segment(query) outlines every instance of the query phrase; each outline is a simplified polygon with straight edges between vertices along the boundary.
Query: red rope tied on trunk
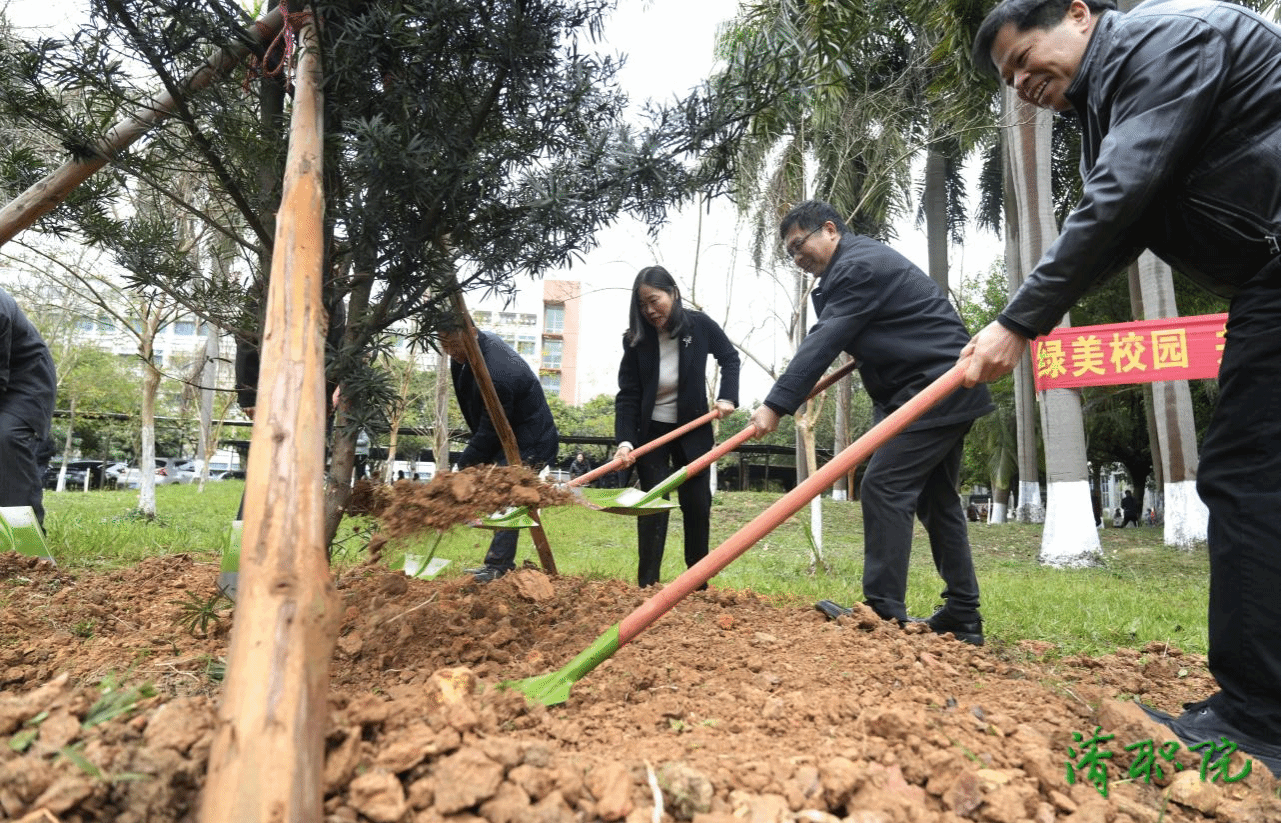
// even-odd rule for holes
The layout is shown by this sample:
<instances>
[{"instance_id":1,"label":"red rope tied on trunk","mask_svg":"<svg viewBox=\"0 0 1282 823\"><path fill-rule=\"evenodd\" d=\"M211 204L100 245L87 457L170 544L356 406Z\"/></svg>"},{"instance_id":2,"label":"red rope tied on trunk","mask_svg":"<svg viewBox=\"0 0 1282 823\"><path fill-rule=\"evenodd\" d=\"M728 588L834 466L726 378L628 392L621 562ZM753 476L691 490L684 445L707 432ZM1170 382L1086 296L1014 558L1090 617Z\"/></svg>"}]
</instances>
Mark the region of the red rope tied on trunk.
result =
<instances>
[{"instance_id":1,"label":"red rope tied on trunk","mask_svg":"<svg viewBox=\"0 0 1282 823\"><path fill-rule=\"evenodd\" d=\"M309 10L292 13L282 13L283 22L280 29L264 51L262 59L251 55L247 68L246 76L242 86L248 92L252 80L263 77L282 77L287 92L292 90L292 72L296 35L303 25L311 20L313 13ZM272 56L279 51L280 58L273 63ZM288 65L292 71L285 71Z\"/></svg>"}]
</instances>

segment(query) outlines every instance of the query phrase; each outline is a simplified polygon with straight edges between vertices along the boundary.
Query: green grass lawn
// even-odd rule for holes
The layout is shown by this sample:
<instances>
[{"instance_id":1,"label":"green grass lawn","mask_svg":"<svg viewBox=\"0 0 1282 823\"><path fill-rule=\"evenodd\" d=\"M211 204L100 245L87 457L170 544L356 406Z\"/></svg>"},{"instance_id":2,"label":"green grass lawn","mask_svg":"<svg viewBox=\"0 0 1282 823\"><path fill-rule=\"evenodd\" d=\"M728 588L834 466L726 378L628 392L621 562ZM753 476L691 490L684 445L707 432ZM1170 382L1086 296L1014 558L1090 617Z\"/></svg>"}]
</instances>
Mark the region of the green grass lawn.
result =
<instances>
[{"instance_id":1,"label":"green grass lawn","mask_svg":"<svg viewBox=\"0 0 1282 823\"><path fill-rule=\"evenodd\" d=\"M1151 641L1169 642L1190 652L1205 654L1208 563L1204 547L1185 552L1163 546L1161 528L1104 529L1099 532L1104 556L1100 567L1070 570L1045 568L1036 562L1041 540L1041 526L1015 523L1002 525L970 524L970 535L982 594L986 633L992 643L1044 640L1056 644L1062 653L1102 654L1120 646L1140 647ZM244 487L243 481L210 482L202 493L194 485L157 488L158 521L148 522L133 516L137 491L46 493L48 541L57 562L71 570L125 565L153 555L188 552L215 558L224 544ZM859 503L824 500L824 552L832 572L810 571L809 508L784 523L719 574L713 586L752 590L804 608L824 597L846 604L859 600L863 538ZM562 506L543 513L543 521L559 570L565 575L636 580L635 518ZM459 576L466 567L480 565L491 533L479 529L457 528L438 538L433 534L387 546L384 553L391 567L400 568L405 553L428 554L451 561L441 576ZM721 493L713 501L712 549L765 509L779 496L767 493ZM910 614L925 616L934 611L942 584L933 568L924 530L915 531L908 597ZM371 523L363 518L350 518L340 528L334 562L343 565L361 562ZM670 581L683 570L680 513L672 512L662 580ZM538 559L529 536L522 536L517 561Z\"/></svg>"}]
</instances>

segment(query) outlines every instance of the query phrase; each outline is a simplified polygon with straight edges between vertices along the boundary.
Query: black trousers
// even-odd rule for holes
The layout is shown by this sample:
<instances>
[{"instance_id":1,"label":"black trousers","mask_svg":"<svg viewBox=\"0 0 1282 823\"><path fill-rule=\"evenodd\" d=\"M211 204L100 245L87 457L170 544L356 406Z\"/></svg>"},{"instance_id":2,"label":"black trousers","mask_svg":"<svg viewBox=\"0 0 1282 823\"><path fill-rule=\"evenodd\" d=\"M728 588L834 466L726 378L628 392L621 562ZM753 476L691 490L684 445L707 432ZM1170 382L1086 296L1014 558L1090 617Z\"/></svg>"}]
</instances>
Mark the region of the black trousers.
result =
<instances>
[{"instance_id":1,"label":"black trousers","mask_svg":"<svg viewBox=\"0 0 1282 823\"><path fill-rule=\"evenodd\" d=\"M679 485L677 492L684 525L684 550L687 569L708 554L710 509L712 497L707 469ZM665 547L669 516L667 511L637 518L638 548L638 586L645 587L658 583ZM682 437L639 457L635 463L642 491L648 491L675 472L703 454L693 449L688 437ZM667 424L650 421L650 436L656 438L676 428L678 424Z\"/></svg>"},{"instance_id":2,"label":"black trousers","mask_svg":"<svg viewBox=\"0 0 1282 823\"><path fill-rule=\"evenodd\" d=\"M946 585L942 593L947 611L960 620L971 621L978 617L979 589L972 561L965 517L957 490L965 436L973 423L968 421L955 425L901 433L875 452L870 460L860 488L864 525L865 557L863 588L865 600L882 618L904 620L908 617L905 602L914 517L920 518L928 533L935 566Z\"/></svg>"},{"instance_id":3,"label":"black trousers","mask_svg":"<svg viewBox=\"0 0 1282 823\"><path fill-rule=\"evenodd\" d=\"M1209 511L1208 536L1210 579L1208 614L1209 667L1221 690L1209 700L1214 710L1239 729L1256 729L1275 740L1279 737L1279 586L1279 476L1282 445L1279 398L1279 265L1276 257L1231 302L1219 377L1220 394L1201 449L1196 488Z\"/></svg>"},{"instance_id":4,"label":"black trousers","mask_svg":"<svg viewBox=\"0 0 1282 823\"><path fill-rule=\"evenodd\" d=\"M43 524L44 515L43 498L43 472L49 458L42 454L43 436L28 424L13 414L0 412L0 506L31 506L39 523Z\"/></svg>"}]
</instances>

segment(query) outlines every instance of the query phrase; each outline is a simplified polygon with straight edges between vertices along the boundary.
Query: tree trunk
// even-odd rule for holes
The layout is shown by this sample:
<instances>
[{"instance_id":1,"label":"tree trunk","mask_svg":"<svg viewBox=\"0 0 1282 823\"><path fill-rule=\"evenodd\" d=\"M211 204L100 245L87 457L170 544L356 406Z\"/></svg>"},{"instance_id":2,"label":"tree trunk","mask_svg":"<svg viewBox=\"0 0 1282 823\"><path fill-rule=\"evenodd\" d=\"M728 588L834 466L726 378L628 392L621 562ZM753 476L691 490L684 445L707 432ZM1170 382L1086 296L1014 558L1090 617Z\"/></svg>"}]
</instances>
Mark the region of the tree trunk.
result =
<instances>
[{"instance_id":1,"label":"tree trunk","mask_svg":"<svg viewBox=\"0 0 1282 823\"><path fill-rule=\"evenodd\" d=\"M282 209L278 225L261 352L262 356L245 510L237 615L231 638L227 675L199 816L200 823L238 823L269 820L307 823L323 819L324 740L330 660L342 611L328 568L323 533L323 493L325 409L324 350L326 319L321 297L323 252L322 123L319 52L313 24L305 22L300 33L301 47Z\"/></svg>"},{"instance_id":2,"label":"tree trunk","mask_svg":"<svg viewBox=\"0 0 1282 823\"><path fill-rule=\"evenodd\" d=\"M448 356L442 351L438 356L436 370L433 439L433 452L437 472L450 470L451 466L449 451L448 395L451 379Z\"/></svg>"},{"instance_id":3,"label":"tree trunk","mask_svg":"<svg viewBox=\"0 0 1282 823\"><path fill-rule=\"evenodd\" d=\"M66 433L62 455L62 460L59 470L56 488L57 493L65 491L66 485L66 471L72 449L76 407L76 397L72 396L69 401L69 408Z\"/></svg>"},{"instance_id":4,"label":"tree trunk","mask_svg":"<svg viewBox=\"0 0 1282 823\"><path fill-rule=\"evenodd\" d=\"M325 488L325 540L327 546L332 545L351 497L354 472L357 432L352 428L349 410L340 385L339 401L333 411L334 419L331 436L328 478ZM360 339L365 333L362 327L368 310L373 278L364 274L359 278L349 297L348 311L343 346L356 349ZM325 398L325 408L329 408L331 398Z\"/></svg>"},{"instance_id":5,"label":"tree trunk","mask_svg":"<svg viewBox=\"0 0 1282 823\"><path fill-rule=\"evenodd\" d=\"M1075 390L1057 389L1041 393L1044 447L1047 472L1047 509L1039 562L1060 567L1091 565L1099 561L1100 547L1089 489L1080 398ZM1011 174L1018 220L1013 230L1018 231L1019 273L1030 272L1054 239L1056 229L1051 200L1050 156L1051 113L1016 101L1011 88L1003 90L1014 118L1006 169ZM1069 324L1067 314L1060 326Z\"/></svg>"},{"instance_id":6,"label":"tree trunk","mask_svg":"<svg viewBox=\"0 0 1282 823\"><path fill-rule=\"evenodd\" d=\"M1010 493L1010 488L1007 486L993 489L992 499L990 504L987 523L1003 523L1007 522L1007 516Z\"/></svg>"},{"instance_id":7,"label":"tree trunk","mask_svg":"<svg viewBox=\"0 0 1282 823\"><path fill-rule=\"evenodd\" d=\"M945 294L949 294L948 263L949 232L948 223L947 176L948 159L932 147L927 152L923 201L927 234L929 276L937 283Z\"/></svg>"},{"instance_id":8,"label":"tree trunk","mask_svg":"<svg viewBox=\"0 0 1282 823\"><path fill-rule=\"evenodd\" d=\"M850 412L853 392L853 378L848 375L840 379L836 385L834 419L834 435L833 454L840 454L851 442ZM833 487L833 500L849 500L854 498L852 487L854 471L844 474ZM842 353L837 361L843 365L849 361L849 355Z\"/></svg>"},{"instance_id":9,"label":"tree trunk","mask_svg":"<svg viewBox=\"0 0 1282 823\"><path fill-rule=\"evenodd\" d=\"M1189 385L1187 380L1148 383L1152 396L1152 407L1157 440L1154 469L1161 481L1157 486L1164 513L1164 541L1166 545L1188 549L1206 540L1209 512L1196 492L1197 442ZM1143 320L1177 317L1171 268L1146 251L1137 262L1137 277Z\"/></svg>"},{"instance_id":10,"label":"tree trunk","mask_svg":"<svg viewBox=\"0 0 1282 823\"><path fill-rule=\"evenodd\" d=\"M156 468L155 461L155 407L161 373L154 363L154 339L158 330L159 318L154 312L143 317L143 327L140 332L139 351L143 364L142 395L140 401L141 448L138 461L140 474L138 512L147 519L154 519L157 513L155 491Z\"/></svg>"},{"instance_id":11,"label":"tree trunk","mask_svg":"<svg viewBox=\"0 0 1282 823\"><path fill-rule=\"evenodd\" d=\"M1016 365L1013 376L1017 471L1019 480L1014 517L1015 522L1042 523L1046 518L1042 501L1037 441L1037 411L1030 352L1025 351ZM1015 129L1003 129L1004 172L1003 176L1006 243L1006 258L1009 293L1014 294L1027 273L1020 246L1023 234L1016 187L1016 175L1013 167L1017 150ZM1003 92L1003 122L1010 122L1014 117L1016 98Z\"/></svg>"},{"instance_id":12,"label":"tree trunk","mask_svg":"<svg viewBox=\"0 0 1282 823\"><path fill-rule=\"evenodd\" d=\"M213 405L217 379L217 364L220 356L219 337L219 330L211 324L207 324L207 331L204 361L199 390L200 402L200 456L203 461L198 479L198 491L202 492L209 477L209 464L212 457L217 450L217 439L214 424Z\"/></svg>"}]
</instances>

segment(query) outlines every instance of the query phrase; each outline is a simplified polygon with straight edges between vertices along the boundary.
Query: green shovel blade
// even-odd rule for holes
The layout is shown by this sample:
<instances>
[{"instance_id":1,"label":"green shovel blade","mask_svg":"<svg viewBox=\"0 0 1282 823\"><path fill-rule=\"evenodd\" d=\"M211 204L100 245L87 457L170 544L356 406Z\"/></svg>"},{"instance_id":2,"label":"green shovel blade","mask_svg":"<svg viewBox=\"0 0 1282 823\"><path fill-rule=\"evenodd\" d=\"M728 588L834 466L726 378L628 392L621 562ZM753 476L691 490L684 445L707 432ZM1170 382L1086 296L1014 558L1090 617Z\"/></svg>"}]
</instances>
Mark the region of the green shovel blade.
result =
<instances>
[{"instance_id":1,"label":"green shovel blade","mask_svg":"<svg viewBox=\"0 0 1282 823\"><path fill-rule=\"evenodd\" d=\"M580 492L585 503L591 508L611 513L635 516L643 516L658 513L676 508L677 504L662 497L663 491L657 489L647 492L634 488L614 489L585 488L576 490L576 495Z\"/></svg>"},{"instance_id":2,"label":"green shovel blade","mask_svg":"<svg viewBox=\"0 0 1282 823\"><path fill-rule=\"evenodd\" d=\"M481 528L495 530L511 530L535 527L537 523L529 514L527 509L523 507L515 507L472 521L471 525Z\"/></svg>"},{"instance_id":3,"label":"green shovel blade","mask_svg":"<svg viewBox=\"0 0 1282 823\"><path fill-rule=\"evenodd\" d=\"M0 548L11 550L23 555L46 559L57 565L46 544L43 532L36 518L33 508L29 506L16 506L12 507L0 507Z\"/></svg>"},{"instance_id":4,"label":"green shovel blade","mask_svg":"<svg viewBox=\"0 0 1282 823\"><path fill-rule=\"evenodd\" d=\"M568 699L571 686L602 662L614 654L619 648L619 625L617 624L606 631L590 646L559 671L517 681L506 681L498 684L498 688L521 691L529 701L540 703L546 706L559 705Z\"/></svg>"}]
</instances>

